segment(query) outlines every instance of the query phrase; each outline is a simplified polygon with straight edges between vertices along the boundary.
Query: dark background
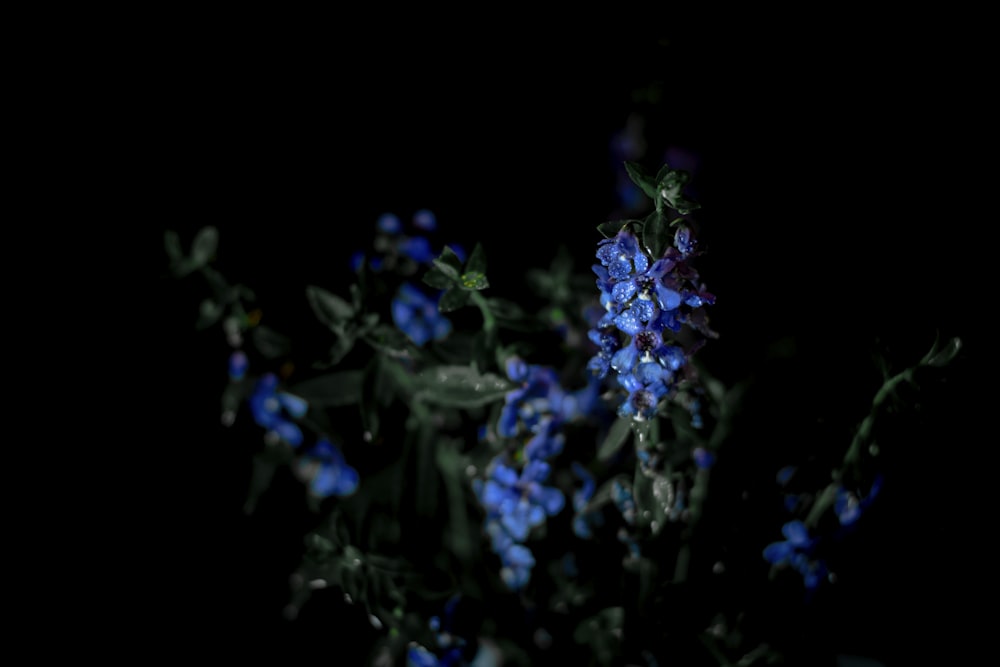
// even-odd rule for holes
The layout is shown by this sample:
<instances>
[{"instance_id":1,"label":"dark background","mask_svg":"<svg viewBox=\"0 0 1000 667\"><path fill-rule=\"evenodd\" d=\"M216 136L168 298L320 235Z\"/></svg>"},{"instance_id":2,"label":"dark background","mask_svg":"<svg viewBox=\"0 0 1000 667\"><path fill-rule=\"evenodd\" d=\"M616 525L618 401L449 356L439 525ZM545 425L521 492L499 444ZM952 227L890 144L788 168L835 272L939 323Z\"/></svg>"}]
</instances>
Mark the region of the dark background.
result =
<instances>
[{"instance_id":1,"label":"dark background","mask_svg":"<svg viewBox=\"0 0 1000 667\"><path fill-rule=\"evenodd\" d=\"M585 31L559 24L427 30L369 25L362 40L348 24L320 37L283 26L194 28L157 38L127 78L135 92L122 110L126 155L141 156L142 169L124 179L149 231L154 273L167 266L159 248L164 229L176 229L187 243L204 224L221 230L217 266L230 279L252 286L276 328L300 326L308 316L304 285L345 286L347 257L369 238L378 214L434 210L444 238L484 243L495 293L516 296L526 267L546 266L557 242L569 244L582 268L590 265L600 225L616 207L610 140L634 113L645 118L648 166L655 171L669 148L696 158L692 192L701 205L702 276L718 298L711 321L722 336L703 351L704 362L724 381L758 378L745 450L731 455L746 470L772 470L801 446L837 446L864 415L881 378L873 357L883 356L898 370L924 354L936 336L961 336L966 345L950 380L930 383L920 429L900 427L910 442L894 457L894 486L860 538L861 562L806 639L840 652L873 655L891 667L914 655L957 653L981 642L970 598L989 559L977 546L979 487L969 480L983 452L977 413L982 350L987 212L976 207L987 138L980 125L986 80L979 64L980 43L953 26L801 22L792 30L767 20L746 24L734 18L732 26L636 19ZM227 346L218 331L194 332L199 286L165 280L157 284L156 358L160 369L155 487L143 489L164 510L163 521L140 529L151 544L148 630L235 651L287 632L278 615L296 551L282 546L303 528L276 506L256 522L241 517L242 489L250 470L244 447L217 423ZM331 622L331 645L350 640L352 621Z\"/></svg>"}]
</instances>

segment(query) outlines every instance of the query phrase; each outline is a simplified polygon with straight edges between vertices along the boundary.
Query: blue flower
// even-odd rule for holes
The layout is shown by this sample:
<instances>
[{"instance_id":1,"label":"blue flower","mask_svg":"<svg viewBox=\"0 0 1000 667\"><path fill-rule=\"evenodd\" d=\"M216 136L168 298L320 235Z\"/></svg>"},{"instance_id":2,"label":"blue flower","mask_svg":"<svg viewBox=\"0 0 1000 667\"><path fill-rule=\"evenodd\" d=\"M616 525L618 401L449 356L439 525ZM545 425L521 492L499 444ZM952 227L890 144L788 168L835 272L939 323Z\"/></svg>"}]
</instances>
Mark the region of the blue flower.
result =
<instances>
[{"instance_id":1,"label":"blue flower","mask_svg":"<svg viewBox=\"0 0 1000 667\"><path fill-rule=\"evenodd\" d=\"M412 220L415 227L425 231L434 231L437 226L437 222L435 214L431 211L427 209L422 209L415 212Z\"/></svg>"},{"instance_id":2,"label":"blue flower","mask_svg":"<svg viewBox=\"0 0 1000 667\"><path fill-rule=\"evenodd\" d=\"M862 498L841 486L837 489L834 505L834 510L841 525L848 526L854 524L875 499L881 489L883 482L883 477L879 475L874 479L868 494Z\"/></svg>"},{"instance_id":3,"label":"blue flower","mask_svg":"<svg viewBox=\"0 0 1000 667\"><path fill-rule=\"evenodd\" d=\"M412 237L402 237L398 240L397 247L398 251L403 255L419 263L429 263L434 259L435 254L428 239L417 236Z\"/></svg>"},{"instance_id":4,"label":"blue flower","mask_svg":"<svg viewBox=\"0 0 1000 667\"><path fill-rule=\"evenodd\" d=\"M530 549L521 544L512 544L500 554L502 565L500 575L505 584L512 590L519 590L525 587L530 580L531 571L535 564L535 560Z\"/></svg>"},{"instance_id":5,"label":"blue flower","mask_svg":"<svg viewBox=\"0 0 1000 667\"><path fill-rule=\"evenodd\" d=\"M573 507L576 512L582 511L593 495L595 488L595 479L588 469L578 462L574 460L571 464L571 470L582 482L582 487L573 493Z\"/></svg>"},{"instance_id":6,"label":"blue flower","mask_svg":"<svg viewBox=\"0 0 1000 667\"><path fill-rule=\"evenodd\" d=\"M699 446L694 449L692 453L696 466L700 469L710 469L715 462L715 457L713 453L707 449Z\"/></svg>"},{"instance_id":7,"label":"blue flower","mask_svg":"<svg viewBox=\"0 0 1000 667\"><path fill-rule=\"evenodd\" d=\"M386 212L380 215L376 222L376 226L379 232L380 232L392 235L399 234L402 230L402 224L399 218L394 214Z\"/></svg>"},{"instance_id":8,"label":"blue flower","mask_svg":"<svg viewBox=\"0 0 1000 667\"><path fill-rule=\"evenodd\" d=\"M310 451L299 458L296 463L296 470L300 477L309 483L310 492L321 499L331 496L345 497L354 493L359 483L359 476L357 471L347 463L340 449L326 438L320 437Z\"/></svg>"},{"instance_id":9,"label":"blue flower","mask_svg":"<svg viewBox=\"0 0 1000 667\"><path fill-rule=\"evenodd\" d=\"M278 377L272 373L265 373L258 381L248 400L253 418L257 424L266 429L268 433L294 447L301 446L303 435L298 425L291 418L301 418L306 412L309 406L304 399L278 389Z\"/></svg>"},{"instance_id":10,"label":"blue flower","mask_svg":"<svg viewBox=\"0 0 1000 667\"><path fill-rule=\"evenodd\" d=\"M229 379L235 382L242 380L245 376L248 369L249 362L246 353L241 350L235 350L230 355L228 367Z\"/></svg>"},{"instance_id":11,"label":"blue flower","mask_svg":"<svg viewBox=\"0 0 1000 667\"><path fill-rule=\"evenodd\" d=\"M452 323L438 311L438 298L432 298L410 283L402 283L391 305L391 312L394 323L416 346L422 346L431 340L442 340L452 331Z\"/></svg>"},{"instance_id":12,"label":"blue flower","mask_svg":"<svg viewBox=\"0 0 1000 667\"><path fill-rule=\"evenodd\" d=\"M816 540L809 535L808 529L802 521L794 520L783 524L782 531L785 540L770 543L763 550L764 559L776 566L783 567L790 566L801 574L805 587L809 590L815 590L827 573L826 566L822 561L812 558Z\"/></svg>"}]
</instances>

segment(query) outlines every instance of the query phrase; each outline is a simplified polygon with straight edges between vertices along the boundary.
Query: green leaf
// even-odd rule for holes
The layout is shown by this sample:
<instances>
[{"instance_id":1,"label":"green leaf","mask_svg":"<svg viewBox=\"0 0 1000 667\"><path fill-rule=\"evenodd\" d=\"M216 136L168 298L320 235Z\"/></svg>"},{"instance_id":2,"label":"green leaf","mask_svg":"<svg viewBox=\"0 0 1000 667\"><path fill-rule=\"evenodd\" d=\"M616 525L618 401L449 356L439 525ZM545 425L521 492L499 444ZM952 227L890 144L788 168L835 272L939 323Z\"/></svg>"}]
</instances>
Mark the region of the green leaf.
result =
<instances>
[{"instance_id":1,"label":"green leaf","mask_svg":"<svg viewBox=\"0 0 1000 667\"><path fill-rule=\"evenodd\" d=\"M645 221L643 228L642 237L643 243L649 253L654 260L662 258L664 253L671 243L673 235L667 217L660 212L656 211L648 216Z\"/></svg>"},{"instance_id":2,"label":"green leaf","mask_svg":"<svg viewBox=\"0 0 1000 667\"><path fill-rule=\"evenodd\" d=\"M477 242L471 253L465 266L465 274L474 272L482 274L486 274L487 265L485 253L484 249L481 243Z\"/></svg>"},{"instance_id":3,"label":"green leaf","mask_svg":"<svg viewBox=\"0 0 1000 667\"><path fill-rule=\"evenodd\" d=\"M681 215L685 215L696 209L700 208L700 204L686 198L681 191L683 187L688 181L690 177L688 173L682 170L667 169L665 173L661 168L662 177L658 178L657 185L658 195L653 195L657 203L657 207L659 211L661 201L678 211Z\"/></svg>"},{"instance_id":4,"label":"green leaf","mask_svg":"<svg viewBox=\"0 0 1000 667\"><path fill-rule=\"evenodd\" d=\"M641 165L635 162L627 161L624 163L627 172L632 181L641 188L646 195L655 200L657 195L656 181L649 176Z\"/></svg>"},{"instance_id":5,"label":"green leaf","mask_svg":"<svg viewBox=\"0 0 1000 667\"><path fill-rule=\"evenodd\" d=\"M597 455L599 460L605 461L611 458L625 443L632 431L632 417L619 417L612 423L604 440L598 449Z\"/></svg>"},{"instance_id":6,"label":"green leaf","mask_svg":"<svg viewBox=\"0 0 1000 667\"><path fill-rule=\"evenodd\" d=\"M668 479L659 473L645 473L637 468L633 489L633 495L636 505L636 517L640 525L649 527L654 535L660 533L667 522L667 516L675 500L674 488Z\"/></svg>"},{"instance_id":7,"label":"green leaf","mask_svg":"<svg viewBox=\"0 0 1000 667\"><path fill-rule=\"evenodd\" d=\"M306 292L308 301L317 318L328 327L335 330L341 330L342 325L353 317L355 312L352 306L344 299L331 293L325 289L315 286L308 286Z\"/></svg>"},{"instance_id":8,"label":"green leaf","mask_svg":"<svg viewBox=\"0 0 1000 667\"><path fill-rule=\"evenodd\" d=\"M444 271L436 266L432 266L423 276L422 281L426 284L437 289L445 290L455 284L456 279L448 276Z\"/></svg>"},{"instance_id":9,"label":"green leaf","mask_svg":"<svg viewBox=\"0 0 1000 667\"><path fill-rule=\"evenodd\" d=\"M218 243L218 232L216 228L212 226L208 226L201 229L196 235L193 241L190 257L198 267L204 266L212 259L216 251Z\"/></svg>"},{"instance_id":10,"label":"green leaf","mask_svg":"<svg viewBox=\"0 0 1000 667\"><path fill-rule=\"evenodd\" d=\"M356 341L356 336L353 330L343 332L338 335L335 341L331 346L329 352L329 357L325 367L333 366L341 362L353 348Z\"/></svg>"},{"instance_id":11,"label":"green leaf","mask_svg":"<svg viewBox=\"0 0 1000 667\"><path fill-rule=\"evenodd\" d=\"M439 301L438 308L441 313L451 312L466 305L469 301L471 297L471 292L455 287L446 290Z\"/></svg>"},{"instance_id":12,"label":"green leaf","mask_svg":"<svg viewBox=\"0 0 1000 667\"><path fill-rule=\"evenodd\" d=\"M941 367L946 365L952 361L957 355L962 345L961 339L957 337L953 337L941 346L936 340L931 350L920 362L923 365L928 365L936 367Z\"/></svg>"},{"instance_id":13,"label":"green leaf","mask_svg":"<svg viewBox=\"0 0 1000 667\"><path fill-rule=\"evenodd\" d=\"M424 402L436 405L464 408L480 407L503 399L507 392L514 388L513 384L503 377L490 373L482 374L472 366L452 365L444 365L421 372L418 377L422 387L420 396Z\"/></svg>"},{"instance_id":14,"label":"green leaf","mask_svg":"<svg viewBox=\"0 0 1000 667\"><path fill-rule=\"evenodd\" d=\"M291 350L291 340L287 336L283 335L264 325L258 325L252 329L251 338L255 346L260 354L267 359L275 359L288 354Z\"/></svg>"},{"instance_id":15,"label":"green leaf","mask_svg":"<svg viewBox=\"0 0 1000 667\"><path fill-rule=\"evenodd\" d=\"M433 265L448 277L457 281L462 270L462 263L458 256L449 246L445 246L441 256L432 260Z\"/></svg>"},{"instance_id":16,"label":"green leaf","mask_svg":"<svg viewBox=\"0 0 1000 667\"><path fill-rule=\"evenodd\" d=\"M408 356L410 344L409 340L404 333L392 325L384 324L378 324L366 337L366 341L374 348L392 357Z\"/></svg>"},{"instance_id":17,"label":"green leaf","mask_svg":"<svg viewBox=\"0 0 1000 667\"><path fill-rule=\"evenodd\" d=\"M183 257L183 252L179 236L175 230L166 230L164 234L164 245L166 253L172 262L175 262L179 260Z\"/></svg>"}]
</instances>

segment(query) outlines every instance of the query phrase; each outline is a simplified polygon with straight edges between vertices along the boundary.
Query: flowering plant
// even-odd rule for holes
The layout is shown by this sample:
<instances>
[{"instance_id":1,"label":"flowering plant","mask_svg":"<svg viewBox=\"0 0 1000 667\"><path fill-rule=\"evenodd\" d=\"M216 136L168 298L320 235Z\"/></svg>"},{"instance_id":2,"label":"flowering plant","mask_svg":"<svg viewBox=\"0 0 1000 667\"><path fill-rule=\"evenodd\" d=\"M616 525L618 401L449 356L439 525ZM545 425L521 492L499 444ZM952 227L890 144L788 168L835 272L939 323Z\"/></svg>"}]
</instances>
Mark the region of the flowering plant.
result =
<instances>
[{"instance_id":1,"label":"flowering plant","mask_svg":"<svg viewBox=\"0 0 1000 667\"><path fill-rule=\"evenodd\" d=\"M758 434L744 420L755 389L750 378L726 383L703 358L703 351L727 342L709 319L725 302L701 271L700 206L688 193L689 171L665 164L655 172L627 158L621 161L623 217L594 225L592 253L575 257L567 246L553 247L551 267L528 269L514 299L498 284L489 247L440 239L435 212L419 209L407 220L392 212L378 217L351 257L349 284L303 286L310 315L304 350L290 332L273 329L252 287L229 282L215 260L224 239L209 225L188 240L169 230L164 240L170 275L181 281L201 276L208 291L199 307L196 328L220 333L227 351L219 417L240 456L252 463L242 507L247 517L288 517L295 561L281 600L282 626L304 644L323 636L293 629L337 626L360 665L533 665L557 657L592 665L790 665L814 655L797 642L796 616L835 598L841 571L854 572L857 543L852 536L891 492L899 424L912 416L905 389L939 377L962 348L958 338L936 341L924 355L884 374L854 432L819 455L799 456L774 467L740 468Z\"/></svg>"}]
</instances>

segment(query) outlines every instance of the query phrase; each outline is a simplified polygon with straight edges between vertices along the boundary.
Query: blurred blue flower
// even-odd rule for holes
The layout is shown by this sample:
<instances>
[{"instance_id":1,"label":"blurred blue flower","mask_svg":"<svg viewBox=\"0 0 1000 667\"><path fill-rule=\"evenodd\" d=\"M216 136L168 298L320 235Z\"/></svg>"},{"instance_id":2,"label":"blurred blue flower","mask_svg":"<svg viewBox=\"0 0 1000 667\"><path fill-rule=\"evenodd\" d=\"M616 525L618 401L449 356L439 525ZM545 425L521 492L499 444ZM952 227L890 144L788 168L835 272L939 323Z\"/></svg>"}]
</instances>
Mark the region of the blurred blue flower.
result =
<instances>
[{"instance_id":1,"label":"blurred blue flower","mask_svg":"<svg viewBox=\"0 0 1000 667\"><path fill-rule=\"evenodd\" d=\"M693 450L693 458L697 467L700 469L709 469L715 462L715 457L713 453L707 449L699 446Z\"/></svg>"},{"instance_id":2,"label":"blurred blue flower","mask_svg":"<svg viewBox=\"0 0 1000 667\"><path fill-rule=\"evenodd\" d=\"M406 667L464 667L467 663L464 659L461 647L454 647L443 650L441 655L432 652L420 644L412 643L407 650Z\"/></svg>"},{"instance_id":3,"label":"blurred blue flower","mask_svg":"<svg viewBox=\"0 0 1000 667\"><path fill-rule=\"evenodd\" d=\"M521 590L529 583L531 571L535 564L535 560L531 550L521 544L512 544L500 554L502 565L500 575L505 584L512 590Z\"/></svg>"},{"instance_id":4,"label":"blurred blue flower","mask_svg":"<svg viewBox=\"0 0 1000 667\"><path fill-rule=\"evenodd\" d=\"M401 284L391 304L391 315L396 326L417 346L422 346L432 340L442 340L452 331L452 323L438 311L438 297L431 297L409 282Z\"/></svg>"},{"instance_id":5,"label":"blurred blue flower","mask_svg":"<svg viewBox=\"0 0 1000 667\"><path fill-rule=\"evenodd\" d=\"M308 452L299 457L295 464L298 475L309 484L310 493L320 498L332 496L344 497L354 493L359 483L359 476L357 471L347 463L340 449L325 437L321 437Z\"/></svg>"},{"instance_id":6,"label":"blurred blue flower","mask_svg":"<svg viewBox=\"0 0 1000 667\"><path fill-rule=\"evenodd\" d=\"M248 369L249 363L246 353L241 350L234 350L229 357L228 371L229 379L235 382L242 380L245 376Z\"/></svg>"},{"instance_id":7,"label":"blurred blue flower","mask_svg":"<svg viewBox=\"0 0 1000 667\"><path fill-rule=\"evenodd\" d=\"M571 471L582 481L582 486L573 493L573 505L574 511L579 512L584 508L591 498L595 490L595 479L588 469L578 462L574 460L571 464Z\"/></svg>"},{"instance_id":8,"label":"blurred blue flower","mask_svg":"<svg viewBox=\"0 0 1000 667\"><path fill-rule=\"evenodd\" d=\"M423 237L417 236L411 237L400 237L397 243L397 249L403 255L419 263L428 263L432 261L436 255L433 251L429 240Z\"/></svg>"},{"instance_id":9,"label":"blurred blue flower","mask_svg":"<svg viewBox=\"0 0 1000 667\"><path fill-rule=\"evenodd\" d=\"M857 494L840 486L837 491L834 504L834 510L841 525L848 526L855 523L874 500L880 491L883 483L883 475L877 475L873 481L868 493L863 498L859 498Z\"/></svg>"},{"instance_id":10,"label":"blurred blue flower","mask_svg":"<svg viewBox=\"0 0 1000 667\"><path fill-rule=\"evenodd\" d=\"M279 382L277 376L272 373L267 373L259 378L248 400L252 415L256 423L281 440L294 447L301 445L303 438L302 431L292 419L302 417L309 407L304 399L284 391L278 390Z\"/></svg>"},{"instance_id":11,"label":"blurred blue flower","mask_svg":"<svg viewBox=\"0 0 1000 667\"><path fill-rule=\"evenodd\" d=\"M394 214L386 212L380 215L376 222L376 229L380 232L392 235L399 234L402 230L402 224L399 218Z\"/></svg>"},{"instance_id":12,"label":"blurred blue flower","mask_svg":"<svg viewBox=\"0 0 1000 667\"><path fill-rule=\"evenodd\" d=\"M427 209L420 209L414 213L412 220L415 227L425 231L434 231L437 227L437 220L435 214L431 211Z\"/></svg>"},{"instance_id":13,"label":"blurred blue flower","mask_svg":"<svg viewBox=\"0 0 1000 667\"><path fill-rule=\"evenodd\" d=\"M802 521L794 520L783 524L782 533L785 539L768 544L763 551L763 556L765 560L773 565L783 567L790 566L801 574L805 587L809 590L815 590L827 573L826 567L823 562L811 557L816 542L815 538L810 537L808 529Z\"/></svg>"}]
</instances>

